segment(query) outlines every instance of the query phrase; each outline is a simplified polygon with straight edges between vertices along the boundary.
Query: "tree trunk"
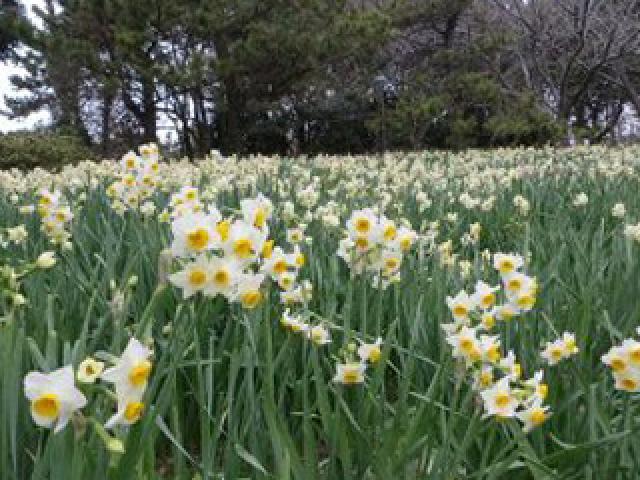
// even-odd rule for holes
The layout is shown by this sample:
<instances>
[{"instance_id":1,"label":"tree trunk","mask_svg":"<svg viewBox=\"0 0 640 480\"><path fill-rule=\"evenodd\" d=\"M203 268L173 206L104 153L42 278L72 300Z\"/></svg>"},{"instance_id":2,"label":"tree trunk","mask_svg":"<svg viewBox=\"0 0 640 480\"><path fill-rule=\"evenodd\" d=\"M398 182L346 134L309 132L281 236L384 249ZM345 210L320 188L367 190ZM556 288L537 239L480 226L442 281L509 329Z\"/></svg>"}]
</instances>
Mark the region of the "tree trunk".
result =
<instances>
[{"instance_id":1,"label":"tree trunk","mask_svg":"<svg viewBox=\"0 0 640 480\"><path fill-rule=\"evenodd\" d=\"M241 91L238 85L237 79L235 75L231 75L225 80L226 105L224 119L224 131L223 142L226 147L227 153L238 153L243 151L241 125L242 114L245 108Z\"/></svg>"},{"instance_id":2,"label":"tree trunk","mask_svg":"<svg viewBox=\"0 0 640 480\"><path fill-rule=\"evenodd\" d=\"M144 134L144 141L153 142L157 141L157 112L155 94L155 83L153 77L147 76L143 76L142 81L143 105L142 119Z\"/></svg>"},{"instance_id":3,"label":"tree trunk","mask_svg":"<svg viewBox=\"0 0 640 480\"><path fill-rule=\"evenodd\" d=\"M101 150L103 155L105 156L109 153L110 147L111 123L111 111L113 103L113 94L109 91L106 88L103 93L102 121L101 138Z\"/></svg>"}]
</instances>

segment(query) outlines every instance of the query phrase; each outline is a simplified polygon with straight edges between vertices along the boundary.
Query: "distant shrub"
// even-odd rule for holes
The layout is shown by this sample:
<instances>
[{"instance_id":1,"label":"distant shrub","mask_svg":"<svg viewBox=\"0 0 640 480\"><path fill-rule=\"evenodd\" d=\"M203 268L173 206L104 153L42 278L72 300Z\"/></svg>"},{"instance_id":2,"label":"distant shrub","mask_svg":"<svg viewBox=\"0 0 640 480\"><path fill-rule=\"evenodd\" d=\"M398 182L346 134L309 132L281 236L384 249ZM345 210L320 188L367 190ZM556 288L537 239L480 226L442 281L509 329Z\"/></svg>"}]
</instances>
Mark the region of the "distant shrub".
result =
<instances>
[{"instance_id":1,"label":"distant shrub","mask_svg":"<svg viewBox=\"0 0 640 480\"><path fill-rule=\"evenodd\" d=\"M18 168L23 169L31 169L35 167L41 167L47 169L55 169L67 164L71 164L94 157L90 149L86 147L79 137L67 134L32 132L14 132L0 135L0 169Z\"/></svg>"}]
</instances>

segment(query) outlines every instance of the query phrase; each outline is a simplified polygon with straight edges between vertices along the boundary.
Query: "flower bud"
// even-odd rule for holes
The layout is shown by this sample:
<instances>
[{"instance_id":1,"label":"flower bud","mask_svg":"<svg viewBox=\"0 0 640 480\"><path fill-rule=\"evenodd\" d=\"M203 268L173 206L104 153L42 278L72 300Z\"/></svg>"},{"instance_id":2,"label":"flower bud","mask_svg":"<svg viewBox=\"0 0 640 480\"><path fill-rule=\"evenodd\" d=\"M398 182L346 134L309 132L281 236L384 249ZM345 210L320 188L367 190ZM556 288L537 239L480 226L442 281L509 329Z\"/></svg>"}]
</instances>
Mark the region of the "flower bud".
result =
<instances>
[{"instance_id":1,"label":"flower bud","mask_svg":"<svg viewBox=\"0 0 640 480\"><path fill-rule=\"evenodd\" d=\"M51 251L46 251L41 254L36 261L36 267L42 269L46 269L50 268L54 266L56 262L55 252Z\"/></svg>"}]
</instances>

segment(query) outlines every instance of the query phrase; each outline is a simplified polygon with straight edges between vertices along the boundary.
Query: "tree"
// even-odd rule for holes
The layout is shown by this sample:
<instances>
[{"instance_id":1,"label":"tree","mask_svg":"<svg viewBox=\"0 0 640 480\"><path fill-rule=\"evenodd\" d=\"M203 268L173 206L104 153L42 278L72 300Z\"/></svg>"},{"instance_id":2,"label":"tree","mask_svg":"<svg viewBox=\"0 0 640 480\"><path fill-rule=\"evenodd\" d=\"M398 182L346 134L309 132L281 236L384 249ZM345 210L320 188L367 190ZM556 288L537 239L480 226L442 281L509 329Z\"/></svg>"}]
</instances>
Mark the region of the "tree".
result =
<instances>
[{"instance_id":1,"label":"tree","mask_svg":"<svg viewBox=\"0 0 640 480\"><path fill-rule=\"evenodd\" d=\"M282 153L368 151L387 148L460 147L555 142L559 132L571 130L598 142L611 135L626 104L640 105L639 0L368 0L272 0L220 0L212 3L195 0L150 0L144 3L125 0L59 0L36 12L43 26L40 30L22 19L0 37L6 56L23 66L28 73L11 81L30 95L6 100L12 116L25 115L38 108L49 108L56 127L75 133L107 155L119 152L135 142L163 140L165 127L178 134L179 152L190 157L202 156L215 147L226 153ZM390 92L382 98L375 91L381 77Z\"/></svg>"},{"instance_id":2,"label":"tree","mask_svg":"<svg viewBox=\"0 0 640 480\"><path fill-rule=\"evenodd\" d=\"M491 0L501 13L500 20L507 25L514 40L511 45L511 52L514 56L513 66L522 79L536 91L538 99L548 107L565 126L574 118L578 126L586 124L585 111L590 110L600 110L612 101L619 104L625 100L618 98L611 101L609 88L612 82L604 81L628 55L637 57L640 45L639 26L640 1L634 0L569 0L561 2L549 0ZM595 111L589 116L593 119L599 118L599 111ZM610 122L606 122L605 129L610 129Z\"/></svg>"},{"instance_id":3,"label":"tree","mask_svg":"<svg viewBox=\"0 0 640 480\"><path fill-rule=\"evenodd\" d=\"M16 44L19 38L19 34L23 21L23 10L16 0L8 0L0 3L0 61L4 60L10 51Z\"/></svg>"}]
</instances>

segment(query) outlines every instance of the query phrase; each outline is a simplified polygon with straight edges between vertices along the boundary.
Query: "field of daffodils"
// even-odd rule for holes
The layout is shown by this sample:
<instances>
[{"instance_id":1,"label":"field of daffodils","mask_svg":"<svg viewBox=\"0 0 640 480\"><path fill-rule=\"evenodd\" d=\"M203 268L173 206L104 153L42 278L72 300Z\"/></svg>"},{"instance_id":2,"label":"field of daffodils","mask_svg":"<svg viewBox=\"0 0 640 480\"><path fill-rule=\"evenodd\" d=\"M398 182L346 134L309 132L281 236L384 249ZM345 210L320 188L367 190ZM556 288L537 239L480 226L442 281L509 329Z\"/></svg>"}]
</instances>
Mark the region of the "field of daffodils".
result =
<instances>
[{"instance_id":1,"label":"field of daffodils","mask_svg":"<svg viewBox=\"0 0 640 480\"><path fill-rule=\"evenodd\" d=\"M53 174L44 170L0 172L0 480L177 479L355 479L640 479L640 147L401 153L365 156L224 158L215 152L198 162L163 160L156 146L149 143L112 162L78 164Z\"/></svg>"}]
</instances>

